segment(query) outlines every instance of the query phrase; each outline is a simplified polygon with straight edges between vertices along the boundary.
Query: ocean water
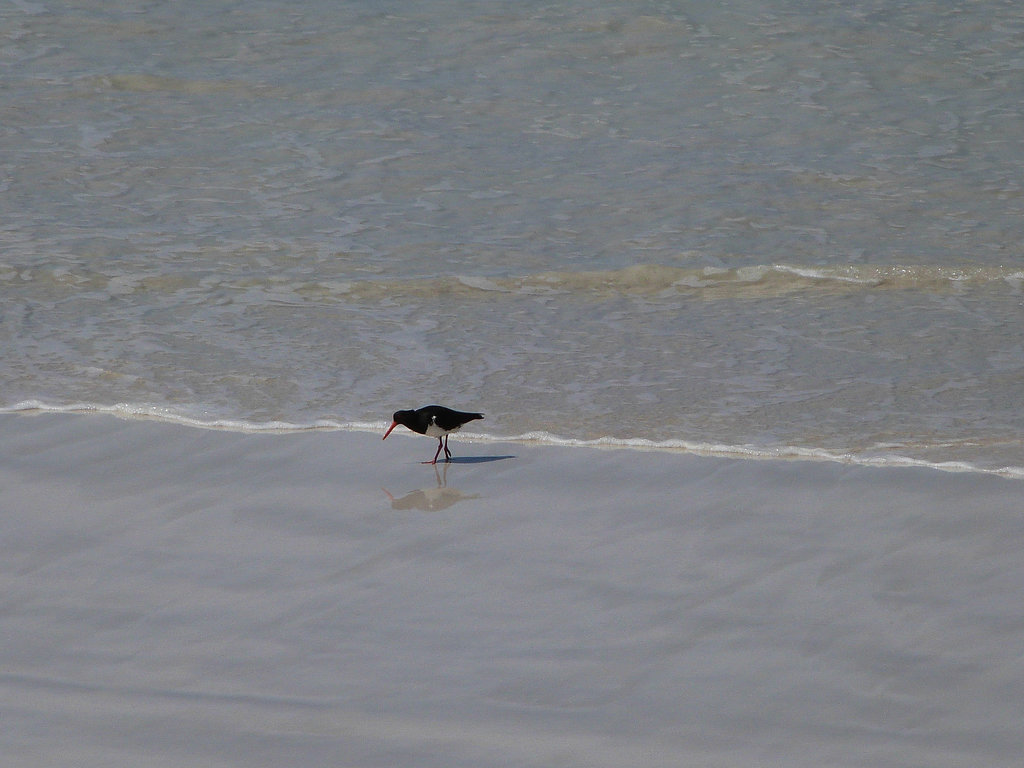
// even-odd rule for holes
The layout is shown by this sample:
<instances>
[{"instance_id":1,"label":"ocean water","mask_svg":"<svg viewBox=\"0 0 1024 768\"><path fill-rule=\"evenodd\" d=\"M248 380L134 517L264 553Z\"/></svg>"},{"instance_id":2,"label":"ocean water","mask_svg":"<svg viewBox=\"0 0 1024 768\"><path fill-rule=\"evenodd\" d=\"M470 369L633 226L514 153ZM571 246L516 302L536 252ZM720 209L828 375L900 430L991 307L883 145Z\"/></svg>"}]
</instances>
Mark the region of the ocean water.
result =
<instances>
[{"instance_id":1,"label":"ocean water","mask_svg":"<svg viewBox=\"0 0 1024 768\"><path fill-rule=\"evenodd\" d=\"M753 456L805 456L864 463L914 463L1024 477L1024 164L1024 7L1009 0L964 3L789 0L698 2L345 2L58 2L17 0L0 6L0 317L2 410L103 410L240 429L383 428L394 409L435 402L486 412L478 437L624 445Z\"/></svg>"}]
</instances>

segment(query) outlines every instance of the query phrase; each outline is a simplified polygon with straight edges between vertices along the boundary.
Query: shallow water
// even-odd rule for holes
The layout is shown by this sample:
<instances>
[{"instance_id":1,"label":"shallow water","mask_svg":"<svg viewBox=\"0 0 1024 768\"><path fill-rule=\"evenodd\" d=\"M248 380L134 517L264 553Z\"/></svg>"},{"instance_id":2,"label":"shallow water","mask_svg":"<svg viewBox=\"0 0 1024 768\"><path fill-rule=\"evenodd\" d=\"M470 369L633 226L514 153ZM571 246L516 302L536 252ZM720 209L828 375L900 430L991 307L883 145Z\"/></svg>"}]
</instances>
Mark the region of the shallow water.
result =
<instances>
[{"instance_id":1,"label":"shallow water","mask_svg":"<svg viewBox=\"0 0 1024 768\"><path fill-rule=\"evenodd\" d=\"M241 427L377 426L396 408L436 402L486 411L485 434L562 441L601 440L751 455L806 455L879 463L920 462L1024 474L1024 342L1018 329L1024 298L1024 172L1017 161L1024 91L1024 12L1016 4L989 0L951 9L946 3L621 3L596 0L562 6L473 2L383 3L13 3L0 10L0 185L5 201L0 269L3 408L99 408Z\"/></svg>"}]
</instances>

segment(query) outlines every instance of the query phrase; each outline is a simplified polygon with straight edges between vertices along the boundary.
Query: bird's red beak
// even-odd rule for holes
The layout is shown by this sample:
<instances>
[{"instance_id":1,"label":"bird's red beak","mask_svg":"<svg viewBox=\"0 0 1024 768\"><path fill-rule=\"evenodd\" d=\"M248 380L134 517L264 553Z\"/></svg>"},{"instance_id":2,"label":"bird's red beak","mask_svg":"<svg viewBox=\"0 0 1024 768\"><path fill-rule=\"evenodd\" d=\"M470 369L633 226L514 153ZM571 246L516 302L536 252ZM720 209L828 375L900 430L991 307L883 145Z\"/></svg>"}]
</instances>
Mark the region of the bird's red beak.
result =
<instances>
[{"instance_id":1,"label":"bird's red beak","mask_svg":"<svg viewBox=\"0 0 1024 768\"><path fill-rule=\"evenodd\" d=\"M383 437L382 440L387 438L387 437L396 426L398 426L398 422L392 422L392 423L388 428Z\"/></svg>"}]
</instances>

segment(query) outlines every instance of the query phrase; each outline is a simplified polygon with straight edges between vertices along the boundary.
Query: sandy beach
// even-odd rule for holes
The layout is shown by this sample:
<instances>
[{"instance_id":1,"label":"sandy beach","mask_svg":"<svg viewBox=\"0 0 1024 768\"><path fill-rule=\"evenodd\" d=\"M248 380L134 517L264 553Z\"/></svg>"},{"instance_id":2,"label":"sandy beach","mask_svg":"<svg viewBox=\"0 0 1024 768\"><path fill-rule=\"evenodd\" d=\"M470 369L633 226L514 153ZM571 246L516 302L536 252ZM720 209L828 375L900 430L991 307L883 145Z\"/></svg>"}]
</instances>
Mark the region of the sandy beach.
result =
<instances>
[{"instance_id":1,"label":"sandy beach","mask_svg":"<svg viewBox=\"0 0 1024 768\"><path fill-rule=\"evenodd\" d=\"M579 0L569 3L115 2L0 2L0 188L5 206L0 254L0 768L1008 768L1022 764L1024 721L1024 165L1020 161L1023 3L773 2L722 3ZM487 416L451 438L454 462L425 467L438 442L399 429L382 441L391 413L434 403Z\"/></svg>"},{"instance_id":2,"label":"sandy beach","mask_svg":"<svg viewBox=\"0 0 1024 768\"><path fill-rule=\"evenodd\" d=\"M923 469L877 469L808 462L741 461L666 453L451 441L455 463L423 467L436 445L423 437L344 432L240 433L102 416L4 416L0 461L4 597L0 621L0 741L6 766L550 766L1006 766L1019 760L1024 712L1024 536L1020 481Z\"/></svg>"}]
</instances>

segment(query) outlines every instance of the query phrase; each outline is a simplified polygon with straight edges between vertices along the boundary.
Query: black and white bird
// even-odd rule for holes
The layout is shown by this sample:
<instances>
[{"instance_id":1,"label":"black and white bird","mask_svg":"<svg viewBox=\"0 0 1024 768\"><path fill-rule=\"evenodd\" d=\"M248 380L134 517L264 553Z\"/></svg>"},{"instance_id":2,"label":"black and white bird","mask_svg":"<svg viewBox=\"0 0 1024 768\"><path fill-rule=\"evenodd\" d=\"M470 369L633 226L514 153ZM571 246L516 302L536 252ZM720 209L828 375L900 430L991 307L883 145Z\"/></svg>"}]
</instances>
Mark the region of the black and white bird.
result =
<instances>
[{"instance_id":1,"label":"black and white bird","mask_svg":"<svg viewBox=\"0 0 1024 768\"><path fill-rule=\"evenodd\" d=\"M457 430L470 421L484 418L483 414L457 411L438 405L429 405L413 410L399 410L393 414L393 421L385 433L382 439L386 438L396 426L402 425L414 432L431 437L437 437L439 442L438 448L432 461L422 463L435 464L443 447L446 462L451 460L451 453L447 446L448 435Z\"/></svg>"}]
</instances>

